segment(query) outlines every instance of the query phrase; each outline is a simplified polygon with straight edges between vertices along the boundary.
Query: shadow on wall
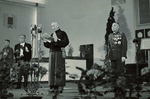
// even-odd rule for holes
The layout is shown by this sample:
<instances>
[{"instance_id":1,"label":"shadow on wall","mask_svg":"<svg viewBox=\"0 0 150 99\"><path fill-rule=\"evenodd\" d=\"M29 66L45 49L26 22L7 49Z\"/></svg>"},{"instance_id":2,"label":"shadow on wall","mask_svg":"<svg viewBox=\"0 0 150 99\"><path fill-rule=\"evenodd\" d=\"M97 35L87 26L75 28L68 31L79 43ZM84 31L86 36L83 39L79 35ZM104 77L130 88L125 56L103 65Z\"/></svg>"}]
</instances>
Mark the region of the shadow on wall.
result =
<instances>
[{"instance_id":1,"label":"shadow on wall","mask_svg":"<svg viewBox=\"0 0 150 99\"><path fill-rule=\"evenodd\" d=\"M124 13L124 8L123 10L121 6L117 6L119 7L118 15L117 13L118 19L117 21L120 25L120 31L124 32L126 34L128 43L128 48L129 48L133 47L130 45L133 44L128 42L132 40L130 28L129 30L126 19ZM129 55L132 53L128 53Z\"/></svg>"},{"instance_id":2,"label":"shadow on wall","mask_svg":"<svg viewBox=\"0 0 150 99\"><path fill-rule=\"evenodd\" d=\"M114 17L115 13L113 6L109 14L106 25L106 33L104 37L105 37L105 45L104 43L102 47L102 44L98 49L98 50L100 53L100 59L106 59L104 58L108 57L108 48L107 50L108 42L108 37L110 33L113 33L112 28L111 30L112 25L115 21Z\"/></svg>"}]
</instances>

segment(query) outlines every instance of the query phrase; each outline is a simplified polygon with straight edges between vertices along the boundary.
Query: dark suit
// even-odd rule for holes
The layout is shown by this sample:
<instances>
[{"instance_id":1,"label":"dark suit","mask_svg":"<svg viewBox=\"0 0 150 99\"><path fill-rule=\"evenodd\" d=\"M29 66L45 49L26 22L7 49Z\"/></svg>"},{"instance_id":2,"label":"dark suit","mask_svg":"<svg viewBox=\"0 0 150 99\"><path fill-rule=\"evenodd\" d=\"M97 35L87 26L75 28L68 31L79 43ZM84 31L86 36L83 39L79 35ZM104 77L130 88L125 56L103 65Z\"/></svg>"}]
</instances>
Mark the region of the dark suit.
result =
<instances>
[{"instance_id":1,"label":"dark suit","mask_svg":"<svg viewBox=\"0 0 150 99\"><path fill-rule=\"evenodd\" d=\"M122 57L126 57L127 58L126 54L127 52L127 40L125 34L121 32L116 32L118 33L111 33L109 36L108 45L109 43L108 52L109 50L108 54L109 52L109 58L111 61L111 65L114 70L116 70L113 72L118 73L122 73L124 68L125 62L122 62Z\"/></svg>"},{"instance_id":2,"label":"dark suit","mask_svg":"<svg viewBox=\"0 0 150 99\"><path fill-rule=\"evenodd\" d=\"M12 48L8 46L9 47L4 47L2 51L3 56L2 54L2 60L8 63L12 63L13 61L13 49ZM4 55L5 51L7 54L8 55Z\"/></svg>"},{"instance_id":3,"label":"dark suit","mask_svg":"<svg viewBox=\"0 0 150 99\"><path fill-rule=\"evenodd\" d=\"M16 47L14 48L15 52L15 56L16 62L22 61L27 62L29 62L31 59L31 53L32 55L31 48L31 44L25 43L24 46L21 46L20 43L14 46ZM17 87L20 88L21 88L21 84L22 76L24 76L24 88L28 87L27 86L29 71L30 70L25 69L20 67L20 69L18 75L18 82ZM23 56L20 56L20 51L22 47L23 51ZM26 49L30 50L27 52Z\"/></svg>"},{"instance_id":4,"label":"dark suit","mask_svg":"<svg viewBox=\"0 0 150 99\"><path fill-rule=\"evenodd\" d=\"M16 45L15 46L14 51L16 52L15 55L16 62L18 62L18 60L28 61L28 63L31 59L31 44L25 43L25 44L23 48L23 55L24 56L20 57L20 50L21 46L20 43ZM24 49L27 47L29 51L30 52L28 52ZM18 51L18 52L15 51L19 50Z\"/></svg>"}]
</instances>

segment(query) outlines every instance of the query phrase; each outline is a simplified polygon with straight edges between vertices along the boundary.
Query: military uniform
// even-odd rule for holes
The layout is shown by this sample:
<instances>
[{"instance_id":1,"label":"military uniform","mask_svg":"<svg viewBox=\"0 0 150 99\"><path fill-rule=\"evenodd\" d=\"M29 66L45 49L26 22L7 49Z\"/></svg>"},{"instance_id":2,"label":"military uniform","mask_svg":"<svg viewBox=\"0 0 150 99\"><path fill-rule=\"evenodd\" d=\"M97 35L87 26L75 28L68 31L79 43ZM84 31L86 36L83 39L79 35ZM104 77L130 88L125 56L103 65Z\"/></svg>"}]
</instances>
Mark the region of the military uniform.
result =
<instances>
[{"instance_id":1,"label":"military uniform","mask_svg":"<svg viewBox=\"0 0 150 99\"><path fill-rule=\"evenodd\" d=\"M116 32L118 33L112 33L109 35L108 46L108 50L109 58L111 61L111 65L115 73L123 73L125 62L122 62L122 57L128 58L127 57L126 55L127 51L127 40L125 34L121 32Z\"/></svg>"}]
</instances>

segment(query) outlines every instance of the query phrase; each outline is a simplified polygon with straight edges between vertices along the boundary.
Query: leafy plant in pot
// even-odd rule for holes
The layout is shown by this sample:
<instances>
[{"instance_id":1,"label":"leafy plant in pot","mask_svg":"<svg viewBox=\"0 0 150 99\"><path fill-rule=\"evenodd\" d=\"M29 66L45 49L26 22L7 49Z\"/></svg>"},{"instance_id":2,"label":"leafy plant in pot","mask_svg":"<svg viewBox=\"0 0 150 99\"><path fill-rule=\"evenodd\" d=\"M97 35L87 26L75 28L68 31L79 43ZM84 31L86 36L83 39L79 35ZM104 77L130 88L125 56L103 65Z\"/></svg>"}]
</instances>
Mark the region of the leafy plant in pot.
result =
<instances>
[{"instance_id":1,"label":"leafy plant in pot","mask_svg":"<svg viewBox=\"0 0 150 99\"><path fill-rule=\"evenodd\" d=\"M150 93L150 89L146 86L150 86L150 69L147 67L145 67L141 69L141 75L143 79L143 83L142 86L143 84L143 89L147 89L145 90ZM144 90L141 92L146 92ZM146 98L149 99L150 99L150 97Z\"/></svg>"},{"instance_id":2,"label":"leafy plant in pot","mask_svg":"<svg viewBox=\"0 0 150 99\"><path fill-rule=\"evenodd\" d=\"M96 87L103 85L106 81L106 79L103 79L105 75L104 74L104 73L98 64L94 63L91 69L89 70L85 70L80 67L77 67L75 68L81 71L81 76L79 81L77 82L75 83L77 83L79 92L81 96L81 98L88 99L90 99L94 97L95 98L97 98L97 96L102 96L104 95L100 92L96 90ZM83 96L84 95L86 96Z\"/></svg>"},{"instance_id":3,"label":"leafy plant in pot","mask_svg":"<svg viewBox=\"0 0 150 99\"><path fill-rule=\"evenodd\" d=\"M42 97L40 96L34 96L38 94L36 93L39 87L38 79L37 79L40 75L40 81L41 79L44 75L45 73L43 75L43 70L41 73L40 71L42 70L38 70L42 68L43 67L39 67L38 69L38 64L31 64L28 62L19 61L19 62L14 64L13 66L14 68L12 69L16 69L13 71L17 71L15 72L19 73L19 71L24 71L25 74L29 76L30 75L32 79L31 80L31 81L26 88L23 89L27 92L28 96L22 97L19 99L42 99Z\"/></svg>"},{"instance_id":4,"label":"leafy plant in pot","mask_svg":"<svg viewBox=\"0 0 150 99\"><path fill-rule=\"evenodd\" d=\"M11 64L7 63L7 61L5 62L1 60L0 63L0 98L2 99L13 98L13 94L8 92L8 87L9 89L12 85L13 81L11 80L10 79L10 72Z\"/></svg>"},{"instance_id":5,"label":"leafy plant in pot","mask_svg":"<svg viewBox=\"0 0 150 99\"><path fill-rule=\"evenodd\" d=\"M140 85L141 77L137 77L137 75L135 74L128 74L119 72L120 70L118 69L114 70L116 71L112 70L110 62L107 58L103 60L100 60L104 62L105 76L106 74L109 79L108 81L107 79L106 85L105 83L103 87L105 88L109 88L109 89L105 91L105 94L109 92L114 92L114 99L137 99L136 97L132 97L132 94L135 90L137 93L137 95L135 96L140 97L141 95L139 93L140 90L142 89ZM129 95L127 98L126 94L128 91Z\"/></svg>"}]
</instances>

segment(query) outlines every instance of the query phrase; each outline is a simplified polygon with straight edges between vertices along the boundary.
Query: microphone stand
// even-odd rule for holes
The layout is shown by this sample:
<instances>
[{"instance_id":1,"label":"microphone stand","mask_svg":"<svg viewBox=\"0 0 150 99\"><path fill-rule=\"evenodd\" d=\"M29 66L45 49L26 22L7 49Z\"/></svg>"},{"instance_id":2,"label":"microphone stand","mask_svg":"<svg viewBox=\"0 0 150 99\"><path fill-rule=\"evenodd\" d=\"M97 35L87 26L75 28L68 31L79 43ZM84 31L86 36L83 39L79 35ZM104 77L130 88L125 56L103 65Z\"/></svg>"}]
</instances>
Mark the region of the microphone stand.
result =
<instances>
[{"instance_id":1,"label":"microphone stand","mask_svg":"<svg viewBox=\"0 0 150 99\"><path fill-rule=\"evenodd\" d=\"M40 64L39 64L42 56L41 55L41 40L42 26L40 24L37 28L38 34L38 45L39 43L38 50L38 78L37 76L38 83L43 89L45 92L48 92L41 84L39 81L39 68ZM38 91L37 91L38 93L40 92ZM43 94L42 92L41 94Z\"/></svg>"},{"instance_id":2,"label":"microphone stand","mask_svg":"<svg viewBox=\"0 0 150 99\"><path fill-rule=\"evenodd\" d=\"M30 65L30 71L31 81L30 82L25 89L25 91L29 94L27 95L31 95L29 96L32 97L37 94L36 93L35 85L36 87L35 82L35 54L33 54L35 51L34 47L33 49L34 42L34 38L36 35L37 33L36 26L35 24L33 28L31 24L31 29L30 27L31 31L31 40L32 44L31 42L32 49L32 53ZM23 99L27 97L25 97L20 98ZM33 78L33 73L34 75L34 81ZM28 93L28 88L30 92ZM23 94L24 93L20 94L23 95Z\"/></svg>"},{"instance_id":3,"label":"microphone stand","mask_svg":"<svg viewBox=\"0 0 150 99\"><path fill-rule=\"evenodd\" d=\"M39 93L38 89L40 85L47 93L48 91L40 84L39 79L39 73L40 69L39 71L40 60L42 56L41 55L41 37L42 29L41 25L34 25L33 28L31 24L31 39L32 45L31 43L32 49L32 56L30 64L31 64L30 68L31 72L30 74L31 76L31 80L30 85L29 83L26 89L30 88L29 91L30 89L30 93L28 93L29 96L34 98L34 95L38 95ZM35 60L36 54L36 50L34 42L35 39L36 40L38 41L35 41L36 42L38 43L38 59L37 61ZM36 78L35 71L37 67L38 70L37 79ZM37 99L39 98L41 99L41 97L36 97ZM37 66L35 63L37 62ZM34 73L34 77L33 75ZM43 94L42 92L41 94ZM37 36L37 39L36 38Z\"/></svg>"},{"instance_id":4,"label":"microphone stand","mask_svg":"<svg viewBox=\"0 0 150 99\"><path fill-rule=\"evenodd\" d=\"M139 92L140 90L140 82L138 81L140 81L139 68L139 55L138 57L139 49L139 43L138 45L139 41L138 39L137 42L134 42L136 46L136 65L137 69L136 67L137 76L136 74L137 78L136 76L137 86L137 95L136 95L138 99L139 99L140 95L141 96Z\"/></svg>"}]
</instances>

